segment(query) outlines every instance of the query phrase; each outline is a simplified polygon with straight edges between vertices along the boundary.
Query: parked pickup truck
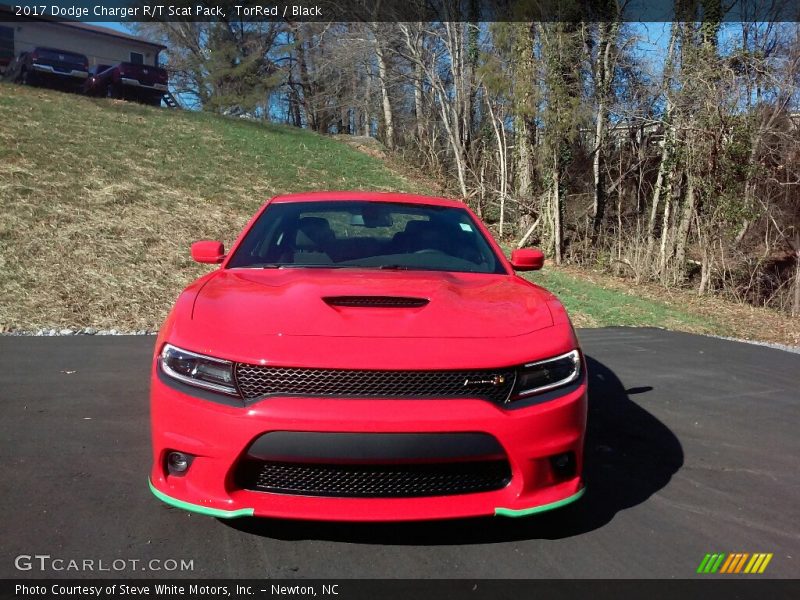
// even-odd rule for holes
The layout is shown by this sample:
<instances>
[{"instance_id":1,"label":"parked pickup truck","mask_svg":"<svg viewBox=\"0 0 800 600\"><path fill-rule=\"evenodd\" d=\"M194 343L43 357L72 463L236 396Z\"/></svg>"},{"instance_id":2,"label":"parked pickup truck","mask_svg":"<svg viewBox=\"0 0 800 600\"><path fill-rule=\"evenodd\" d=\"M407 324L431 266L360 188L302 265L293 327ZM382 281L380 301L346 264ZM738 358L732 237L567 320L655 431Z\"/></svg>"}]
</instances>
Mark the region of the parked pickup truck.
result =
<instances>
[{"instance_id":1,"label":"parked pickup truck","mask_svg":"<svg viewBox=\"0 0 800 600\"><path fill-rule=\"evenodd\" d=\"M75 89L79 89L88 78L88 60L85 55L54 48L42 47L36 47L33 51L22 53L10 63L5 73L5 78L25 85L48 84Z\"/></svg>"},{"instance_id":2,"label":"parked pickup truck","mask_svg":"<svg viewBox=\"0 0 800 600\"><path fill-rule=\"evenodd\" d=\"M168 90L168 75L165 69L154 66L123 62L104 70L93 73L85 82L84 90L88 95L103 96L114 98L130 99L157 106L161 104L162 98Z\"/></svg>"}]
</instances>

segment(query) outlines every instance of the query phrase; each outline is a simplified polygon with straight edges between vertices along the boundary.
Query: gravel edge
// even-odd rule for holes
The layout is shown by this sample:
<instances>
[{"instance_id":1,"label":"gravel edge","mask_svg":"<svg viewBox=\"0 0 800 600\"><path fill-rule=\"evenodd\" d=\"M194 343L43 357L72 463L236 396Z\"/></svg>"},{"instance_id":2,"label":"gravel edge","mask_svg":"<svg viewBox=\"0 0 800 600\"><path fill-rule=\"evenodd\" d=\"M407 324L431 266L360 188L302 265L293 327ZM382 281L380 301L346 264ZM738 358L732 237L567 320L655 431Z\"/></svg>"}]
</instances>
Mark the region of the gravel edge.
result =
<instances>
[{"instance_id":1,"label":"gravel edge","mask_svg":"<svg viewBox=\"0 0 800 600\"><path fill-rule=\"evenodd\" d=\"M101 336L108 335L156 335L158 332L154 330L141 330L131 331L112 329L98 329L90 327L84 328L45 328L30 330L14 330L2 332L0 335L7 336L23 336L38 337L88 335L92 336L97 335Z\"/></svg>"},{"instance_id":2,"label":"gravel edge","mask_svg":"<svg viewBox=\"0 0 800 600\"><path fill-rule=\"evenodd\" d=\"M714 337L714 338L745 343L767 347L792 353L800 354L800 346L791 346L777 343L757 341L731 337L711 335L707 337Z\"/></svg>"},{"instance_id":3,"label":"gravel edge","mask_svg":"<svg viewBox=\"0 0 800 600\"><path fill-rule=\"evenodd\" d=\"M7 336L37 336L35 337L86 335L97 335L101 336L108 335L156 335L158 332L154 330L141 330L131 331L112 329L99 329L89 327L85 328L44 328L32 330L13 330L0 333L0 335ZM731 337L712 335L706 335L708 337L762 346L793 353L800 354L800 346L791 346L777 343L757 341Z\"/></svg>"}]
</instances>

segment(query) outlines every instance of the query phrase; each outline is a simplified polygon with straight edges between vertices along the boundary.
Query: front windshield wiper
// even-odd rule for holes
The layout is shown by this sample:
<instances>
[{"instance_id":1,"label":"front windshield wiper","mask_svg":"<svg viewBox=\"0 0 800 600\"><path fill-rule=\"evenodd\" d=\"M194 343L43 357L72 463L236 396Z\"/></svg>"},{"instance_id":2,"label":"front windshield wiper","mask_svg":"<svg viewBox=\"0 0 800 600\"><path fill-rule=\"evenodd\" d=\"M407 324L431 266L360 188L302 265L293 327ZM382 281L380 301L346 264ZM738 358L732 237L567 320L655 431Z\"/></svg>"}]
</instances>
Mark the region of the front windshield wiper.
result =
<instances>
[{"instance_id":1,"label":"front windshield wiper","mask_svg":"<svg viewBox=\"0 0 800 600\"><path fill-rule=\"evenodd\" d=\"M352 264L350 265L336 265L340 268L364 269L371 270L427 270L425 267L418 267L400 264L370 265Z\"/></svg>"},{"instance_id":2,"label":"front windshield wiper","mask_svg":"<svg viewBox=\"0 0 800 600\"><path fill-rule=\"evenodd\" d=\"M256 264L248 266L247 268L276 269L296 269L307 268L330 269L352 268L344 265L326 264L308 264L286 263L265 263L263 264Z\"/></svg>"},{"instance_id":3,"label":"front windshield wiper","mask_svg":"<svg viewBox=\"0 0 800 600\"><path fill-rule=\"evenodd\" d=\"M321 265L309 264L307 265L303 264L285 263L254 263L252 264L239 266L233 268L250 269L279 269L302 268L341 268L335 265L326 265L328 264Z\"/></svg>"},{"instance_id":4,"label":"front windshield wiper","mask_svg":"<svg viewBox=\"0 0 800 600\"><path fill-rule=\"evenodd\" d=\"M342 264L308 264L286 263L254 263L249 265L245 265L237 268L258 269L287 269L310 268L345 269L368 269L391 270L421 270L418 268L400 264L374 265Z\"/></svg>"}]
</instances>

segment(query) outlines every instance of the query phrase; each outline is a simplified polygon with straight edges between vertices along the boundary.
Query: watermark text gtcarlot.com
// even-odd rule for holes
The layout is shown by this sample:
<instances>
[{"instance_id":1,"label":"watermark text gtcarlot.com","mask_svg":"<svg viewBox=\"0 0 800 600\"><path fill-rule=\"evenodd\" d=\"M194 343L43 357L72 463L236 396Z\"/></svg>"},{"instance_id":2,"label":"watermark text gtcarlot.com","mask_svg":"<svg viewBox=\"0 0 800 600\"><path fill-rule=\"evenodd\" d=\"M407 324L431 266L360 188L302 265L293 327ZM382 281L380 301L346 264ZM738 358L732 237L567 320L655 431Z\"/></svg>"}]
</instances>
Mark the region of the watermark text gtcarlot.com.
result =
<instances>
[{"instance_id":1,"label":"watermark text gtcarlot.com","mask_svg":"<svg viewBox=\"0 0 800 600\"><path fill-rule=\"evenodd\" d=\"M32 555L22 554L15 557L14 562L15 568L20 571L59 572L115 572L134 571L171 572L194 571L194 559L154 559L121 558L109 559L87 558L70 558L56 557L46 554L36 554Z\"/></svg>"}]
</instances>

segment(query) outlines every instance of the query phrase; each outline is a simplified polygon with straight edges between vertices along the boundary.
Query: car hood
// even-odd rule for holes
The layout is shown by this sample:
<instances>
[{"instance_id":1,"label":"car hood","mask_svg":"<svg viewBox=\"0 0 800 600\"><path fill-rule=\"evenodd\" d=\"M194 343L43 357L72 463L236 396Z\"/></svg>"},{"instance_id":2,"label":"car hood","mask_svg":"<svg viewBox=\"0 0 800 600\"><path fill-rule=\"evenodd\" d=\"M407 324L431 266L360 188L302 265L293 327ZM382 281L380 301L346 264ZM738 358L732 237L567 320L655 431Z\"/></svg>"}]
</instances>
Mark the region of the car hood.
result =
<instances>
[{"instance_id":1,"label":"car hood","mask_svg":"<svg viewBox=\"0 0 800 600\"><path fill-rule=\"evenodd\" d=\"M197 324L235 334L260 335L393 338L496 338L517 336L550 326L554 323L546 302L553 297L548 292L514 276L464 273L317 269L222 269L208 280L195 299L192 318ZM428 300L424 306L400 308L333 306L325 299L344 296L370 300L374 297L410 297Z\"/></svg>"}]
</instances>

